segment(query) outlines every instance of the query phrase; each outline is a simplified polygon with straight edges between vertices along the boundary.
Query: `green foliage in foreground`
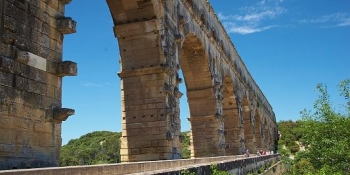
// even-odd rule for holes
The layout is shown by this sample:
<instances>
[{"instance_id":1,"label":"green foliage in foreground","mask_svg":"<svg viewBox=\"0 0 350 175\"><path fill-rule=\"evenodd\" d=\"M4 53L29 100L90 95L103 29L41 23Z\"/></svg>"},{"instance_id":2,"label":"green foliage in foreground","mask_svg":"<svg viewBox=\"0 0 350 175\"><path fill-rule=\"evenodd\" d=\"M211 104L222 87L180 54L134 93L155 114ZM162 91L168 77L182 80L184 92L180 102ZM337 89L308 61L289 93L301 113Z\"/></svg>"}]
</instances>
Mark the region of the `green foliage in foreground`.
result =
<instances>
[{"instance_id":1,"label":"green foliage in foreground","mask_svg":"<svg viewBox=\"0 0 350 175\"><path fill-rule=\"evenodd\" d=\"M216 164L214 164L210 166L211 172L212 175L229 175L232 174L225 171L218 170L218 165Z\"/></svg>"},{"instance_id":2,"label":"green foliage in foreground","mask_svg":"<svg viewBox=\"0 0 350 175\"><path fill-rule=\"evenodd\" d=\"M216 164L214 164L210 166L211 174L212 175L230 175L232 174L225 171L222 171L218 169L218 165ZM183 170L179 173L182 175L197 175L197 173L189 171L190 170L184 169L186 170Z\"/></svg>"},{"instance_id":3,"label":"green foliage in foreground","mask_svg":"<svg viewBox=\"0 0 350 175\"><path fill-rule=\"evenodd\" d=\"M96 131L82 136L78 139L73 139L69 141L67 145L62 146L61 151L60 166L88 165L110 163L115 163L120 162L120 152L119 154L120 146L120 139L121 133L116 132L102 131Z\"/></svg>"},{"instance_id":4,"label":"green foliage in foreground","mask_svg":"<svg viewBox=\"0 0 350 175\"><path fill-rule=\"evenodd\" d=\"M314 105L314 112L312 113L306 110L302 111L302 118L303 140L305 145L309 145L306 151L302 151L297 153L291 167L291 175L313 174L322 175L343 175L350 174L350 153L349 149L350 141L350 129L349 131L350 123L350 80L345 80L338 85L340 91L340 95L344 97L347 103L338 112L333 108L325 85L319 84L317 88L320 94Z\"/></svg>"}]
</instances>

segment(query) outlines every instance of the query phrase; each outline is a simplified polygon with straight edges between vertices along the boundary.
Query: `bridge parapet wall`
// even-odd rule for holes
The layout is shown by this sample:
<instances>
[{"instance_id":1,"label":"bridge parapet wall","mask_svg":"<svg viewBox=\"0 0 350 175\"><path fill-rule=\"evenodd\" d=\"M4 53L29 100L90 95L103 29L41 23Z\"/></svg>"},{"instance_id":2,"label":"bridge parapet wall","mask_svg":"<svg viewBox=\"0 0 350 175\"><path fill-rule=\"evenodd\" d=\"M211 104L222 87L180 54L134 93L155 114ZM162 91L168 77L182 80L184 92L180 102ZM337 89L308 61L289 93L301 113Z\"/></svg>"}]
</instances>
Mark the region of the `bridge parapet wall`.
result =
<instances>
[{"instance_id":1,"label":"bridge parapet wall","mask_svg":"<svg viewBox=\"0 0 350 175\"><path fill-rule=\"evenodd\" d=\"M257 157L255 156L248 158L244 156L226 156L222 157L200 158L193 159L171 160L144 162L125 163L102 165L80 166L69 167L51 168L43 168L23 170L12 170L0 171L0 175L39 175L80 175L82 174L87 175L119 175L132 174L136 175L147 174L179 174L183 170L188 169L192 171L195 171L200 174L204 172L210 173L210 165L217 164L219 170L234 172L239 175L246 174L251 171L255 170L262 166L267 162L275 162L279 160L279 155L270 155Z\"/></svg>"}]
</instances>

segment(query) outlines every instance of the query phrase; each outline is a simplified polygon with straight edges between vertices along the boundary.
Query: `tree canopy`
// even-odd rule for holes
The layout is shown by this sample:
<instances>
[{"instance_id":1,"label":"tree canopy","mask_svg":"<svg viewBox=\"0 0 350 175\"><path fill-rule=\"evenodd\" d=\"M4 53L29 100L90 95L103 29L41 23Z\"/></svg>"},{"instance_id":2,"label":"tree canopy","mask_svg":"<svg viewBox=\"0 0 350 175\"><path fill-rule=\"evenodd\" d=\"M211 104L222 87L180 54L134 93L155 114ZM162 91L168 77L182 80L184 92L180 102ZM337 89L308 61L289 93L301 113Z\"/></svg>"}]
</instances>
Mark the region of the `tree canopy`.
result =
<instances>
[{"instance_id":1,"label":"tree canopy","mask_svg":"<svg viewBox=\"0 0 350 175\"><path fill-rule=\"evenodd\" d=\"M88 165L98 164L119 163L120 161L120 142L121 132L98 131L86 134L77 139L72 139L65 145L61 147L60 166L65 166ZM188 135L189 131L181 133L182 141L182 154L183 158L190 158L191 153L189 149L190 143L190 136Z\"/></svg>"},{"instance_id":2,"label":"tree canopy","mask_svg":"<svg viewBox=\"0 0 350 175\"><path fill-rule=\"evenodd\" d=\"M62 146L61 151L60 166L87 165L99 164L108 163L116 163L120 162L120 139L121 133L117 132L101 131L96 131L82 136L78 139L73 139L69 141L67 145Z\"/></svg>"},{"instance_id":3,"label":"tree canopy","mask_svg":"<svg viewBox=\"0 0 350 175\"><path fill-rule=\"evenodd\" d=\"M350 146L350 129L349 131L350 123L350 80L344 80L338 85L341 96L345 98L346 103L343 109L335 109L331 103L330 96L327 91L327 87L322 84L317 85L317 89L320 93L318 98L315 102L313 112L306 110L301 111L302 117L301 126L303 143L307 146L306 150L297 153L293 163L291 174L321 174L319 175L328 174L337 174L341 175L350 174L350 154L349 150Z\"/></svg>"}]
</instances>

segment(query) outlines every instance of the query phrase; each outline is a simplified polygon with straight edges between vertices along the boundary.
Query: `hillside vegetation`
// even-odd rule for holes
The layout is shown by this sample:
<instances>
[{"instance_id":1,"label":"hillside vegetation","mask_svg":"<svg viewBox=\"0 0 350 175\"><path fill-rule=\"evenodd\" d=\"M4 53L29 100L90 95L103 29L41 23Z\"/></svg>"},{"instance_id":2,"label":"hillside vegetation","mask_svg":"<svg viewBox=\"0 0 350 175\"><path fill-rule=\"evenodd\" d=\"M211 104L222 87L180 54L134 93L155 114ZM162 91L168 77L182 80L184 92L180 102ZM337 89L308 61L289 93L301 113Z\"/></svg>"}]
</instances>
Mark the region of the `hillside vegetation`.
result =
<instances>
[{"instance_id":1,"label":"hillside vegetation","mask_svg":"<svg viewBox=\"0 0 350 175\"><path fill-rule=\"evenodd\" d=\"M120 141L121 133L119 132L100 131L96 131L82 136L80 138L71 140L65 145L61 148L60 166L90 165L99 164L116 163L120 163ZM181 132L182 144L182 154L183 158L190 158L190 152L189 148L190 142L189 132Z\"/></svg>"},{"instance_id":2,"label":"hillside vegetation","mask_svg":"<svg viewBox=\"0 0 350 175\"><path fill-rule=\"evenodd\" d=\"M350 120L350 80L345 80L338 85L340 94L345 100L345 104L338 110L334 107L332 105L326 86L321 84L317 85L317 89L319 92L319 96L314 105L314 109L311 111L305 110L301 112L302 120L295 122L288 121L279 123L280 129L282 133L282 137L279 142L280 151L284 156L284 160L291 165L288 175L301 175L305 174L316 175L346 175L350 174ZM298 151L297 143L303 143L299 144L305 146L305 151ZM295 154L294 160L288 158L288 153ZM286 149L281 148L284 143Z\"/></svg>"},{"instance_id":3,"label":"hillside vegetation","mask_svg":"<svg viewBox=\"0 0 350 175\"><path fill-rule=\"evenodd\" d=\"M299 120L295 122L290 120L288 121L280 121L276 124L278 124L278 128L280 132L281 136L278 142L279 147L278 148L279 152L283 155L288 157L297 153L303 145L302 139L303 133L301 125L302 125L302 121Z\"/></svg>"},{"instance_id":4,"label":"hillside vegetation","mask_svg":"<svg viewBox=\"0 0 350 175\"><path fill-rule=\"evenodd\" d=\"M70 140L67 145L62 146L61 150L60 165L61 166L88 165L108 163L120 163L120 139L121 133L117 132L101 131L94 131L96 132L89 133L80 137L81 138Z\"/></svg>"}]
</instances>

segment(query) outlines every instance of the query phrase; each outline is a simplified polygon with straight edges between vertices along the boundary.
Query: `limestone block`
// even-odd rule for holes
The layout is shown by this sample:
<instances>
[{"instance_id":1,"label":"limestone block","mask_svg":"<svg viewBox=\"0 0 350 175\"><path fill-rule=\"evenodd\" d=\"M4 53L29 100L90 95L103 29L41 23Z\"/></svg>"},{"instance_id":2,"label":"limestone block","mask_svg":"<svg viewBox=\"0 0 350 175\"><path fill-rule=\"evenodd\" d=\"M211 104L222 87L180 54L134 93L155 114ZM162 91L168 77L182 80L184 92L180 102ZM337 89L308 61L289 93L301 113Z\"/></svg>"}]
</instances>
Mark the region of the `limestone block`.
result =
<instances>
[{"instance_id":1,"label":"limestone block","mask_svg":"<svg viewBox=\"0 0 350 175\"><path fill-rule=\"evenodd\" d=\"M130 154L131 150L130 152L130 149L125 149L121 148L120 151L120 155L126 155Z\"/></svg>"},{"instance_id":2,"label":"limestone block","mask_svg":"<svg viewBox=\"0 0 350 175\"><path fill-rule=\"evenodd\" d=\"M65 17L57 20L58 24L58 31L62 33L63 34L71 34L76 32L76 20L75 22L72 18L68 17Z\"/></svg>"},{"instance_id":3,"label":"limestone block","mask_svg":"<svg viewBox=\"0 0 350 175\"><path fill-rule=\"evenodd\" d=\"M44 105L43 108L48 109L54 109L61 108L62 104L61 105L61 101L60 99L45 97L47 96L43 96Z\"/></svg>"},{"instance_id":4,"label":"limestone block","mask_svg":"<svg viewBox=\"0 0 350 175\"><path fill-rule=\"evenodd\" d=\"M53 112L53 116L56 121L59 122L65 121L69 116L74 115L75 111L75 110L67 108L63 108L59 109L55 109Z\"/></svg>"},{"instance_id":5,"label":"limestone block","mask_svg":"<svg viewBox=\"0 0 350 175\"><path fill-rule=\"evenodd\" d=\"M57 100L61 100L62 98L62 88L60 87L55 87L55 94L54 98Z\"/></svg>"},{"instance_id":6,"label":"limestone block","mask_svg":"<svg viewBox=\"0 0 350 175\"><path fill-rule=\"evenodd\" d=\"M46 85L43 83L31 80L28 80L28 85L26 90L29 92L30 92L42 95L46 95Z\"/></svg>"},{"instance_id":7,"label":"limestone block","mask_svg":"<svg viewBox=\"0 0 350 175\"><path fill-rule=\"evenodd\" d=\"M152 122L147 122L146 126L147 124L147 127L151 128L158 127L165 127L166 125L166 121L156 121Z\"/></svg>"},{"instance_id":8,"label":"limestone block","mask_svg":"<svg viewBox=\"0 0 350 175\"><path fill-rule=\"evenodd\" d=\"M47 64L46 71L47 72L52 74L56 74L57 70L57 63L49 61L47 61L47 62L46 66Z\"/></svg>"},{"instance_id":9,"label":"limestone block","mask_svg":"<svg viewBox=\"0 0 350 175\"><path fill-rule=\"evenodd\" d=\"M10 73L15 74L21 74L22 72L23 71L25 72L25 69L23 70L23 67L20 65L21 64L11 59L6 57L0 56L0 70Z\"/></svg>"},{"instance_id":10,"label":"limestone block","mask_svg":"<svg viewBox=\"0 0 350 175\"><path fill-rule=\"evenodd\" d=\"M140 154L140 149L131 149L131 153L132 155L136 155Z\"/></svg>"},{"instance_id":11,"label":"limestone block","mask_svg":"<svg viewBox=\"0 0 350 175\"><path fill-rule=\"evenodd\" d=\"M41 149L43 149L42 151L44 151L45 146L46 147L54 147L55 145L53 140L52 133L41 133L40 135L41 137L39 141L39 147L40 145Z\"/></svg>"},{"instance_id":12,"label":"limestone block","mask_svg":"<svg viewBox=\"0 0 350 175\"><path fill-rule=\"evenodd\" d=\"M13 74L5 72L0 71L0 85L3 86L12 87L13 83Z\"/></svg>"},{"instance_id":13,"label":"limestone block","mask_svg":"<svg viewBox=\"0 0 350 175\"><path fill-rule=\"evenodd\" d=\"M44 108L44 96L39 95L37 94L24 91L21 93L21 97L23 100L25 105L41 108Z\"/></svg>"},{"instance_id":14,"label":"limestone block","mask_svg":"<svg viewBox=\"0 0 350 175\"><path fill-rule=\"evenodd\" d=\"M59 12L65 13L65 5L67 5L63 3L59 3L58 6L58 11L61 11ZM61 0L57 0L59 1Z\"/></svg>"},{"instance_id":15,"label":"limestone block","mask_svg":"<svg viewBox=\"0 0 350 175\"><path fill-rule=\"evenodd\" d=\"M70 3L72 0L58 0L60 3L65 4L65 5Z\"/></svg>"},{"instance_id":16,"label":"limestone block","mask_svg":"<svg viewBox=\"0 0 350 175\"><path fill-rule=\"evenodd\" d=\"M47 13L49 15L48 20L45 21L51 25L49 26L51 26L55 28L57 27L57 23L53 24L54 23L50 24L52 22L50 21L54 21L56 22L55 18L59 18L64 17L63 13L59 11L58 3L57 0L47 0L47 5L45 9L45 13Z\"/></svg>"},{"instance_id":17,"label":"limestone block","mask_svg":"<svg viewBox=\"0 0 350 175\"><path fill-rule=\"evenodd\" d=\"M10 44L6 44L2 42L0 42L0 51L1 55L7 57L11 57L11 58L15 57L15 52L16 54L15 47ZM0 38L1 36L3 34L0 34ZM1 29L0 31L1 33Z\"/></svg>"},{"instance_id":18,"label":"limestone block","mask_svg":"<svg viewBox=\"0 0 350 175\"><path fill-rule=\"evenodd\" d=\"M47 133L51 131L53 126L53 124L49 122L43 122L38 120L34 122L33 125L33 131L36 133Z\"/></svg>"},{"instance_id":19,"label":"limestone block","mask_svg":"<svg viewBox=\"0 0 350 175\"><path fill-rule=\"evenodd\" d=\"M146 154L157 153L155 152L160 153L162 152L158 151L158 147L157 150L154 148L141 148L140 153L141 154Z\"/></svg>"},{"instance_id":20,"label":"limestone block","mask_svg":"<svg viewBox=\"0 0 350 175\"><path fill-rule=\"evenodd\" d=\"M47 0L45 1L47 5L48 5L54 9L56 9L56 11L59 7L58 6L59 2L60 4L59 0Z\"/></svg>"},{"instance_id":21,"label":"limestone block","mask_svg":"<svg viewBox=\"0 0 350 175\"><path fill-rule=\"evenodd\" d=\"M120 38L128 36L131 36L143 33L150 33L156 31L158 31L160 28L159 24L157 20L150 20L148 21L131 23L120 25L115 26L114 28L115 36L118 36L116 37Z\"/></svg>"},{"instance_id":22,"label":"limestone block","mask_svg":"<svg viewBox=\"0 0 350 175\"><path fill-rule=\"evenodd\" d=\"M56 75L61 77L66 76L76 76L77 74L77 64L75 62L69 61L62 61L64 62L59 62L57 65L57 71Z\"/></svg>"},{"instance_id":23,"label":"limestone block","mask_svg":"<svg viewBox=\"0 0 350 175\"><path fill-rule=\"evenodd\" d=\"M47 75L47 79L46 83L47 85L51 85L55 87L61 87L62 83L62 77L59 77L55 75L51 74L47 74L46 77Z\"/></svg>"}]
</instances>

